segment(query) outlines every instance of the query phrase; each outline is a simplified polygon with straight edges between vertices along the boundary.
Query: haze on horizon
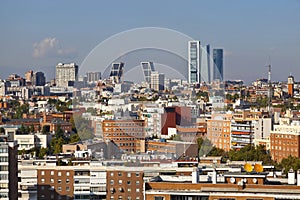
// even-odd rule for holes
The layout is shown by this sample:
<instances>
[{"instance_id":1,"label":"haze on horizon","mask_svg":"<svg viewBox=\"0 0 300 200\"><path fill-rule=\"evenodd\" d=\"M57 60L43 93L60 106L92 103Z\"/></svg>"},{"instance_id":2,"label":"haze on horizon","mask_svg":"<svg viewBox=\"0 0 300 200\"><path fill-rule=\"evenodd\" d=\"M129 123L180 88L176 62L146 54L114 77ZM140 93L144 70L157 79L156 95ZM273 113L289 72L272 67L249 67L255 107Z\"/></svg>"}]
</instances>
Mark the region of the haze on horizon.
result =
<instances>
[{"instance_id":1,"label":"haze on horizon","mask_svg":"<svg viewBox=\"0 0 300 200\"><path fill-rule=\"evenodd\" d=\"M0 43L0 79L5 79L10 73L16 73L22 76L29 69L37 70L45 72L48 81L54 77L55 65L60 62L76 62L79 66L91 50L102 41L117 33L138 27L160 27L176 30L213 47L221 47L225 49L224 62L224 79L242 79L247 83L257 79L267 77L267 68L263 66L272 64L272 80L285 81L290 73L294 76L296 81L300 81L300 26L299 22L300 16L300 0L282 1L240 1L236 0L230 1L191 1L187 2L167 1L161 2L157 0L149 2L143 2L135 0L130 2L118 1L101 2L95 1L55 1L0 1L0 24L1 28Z\"/></svg>"}]
</instances>

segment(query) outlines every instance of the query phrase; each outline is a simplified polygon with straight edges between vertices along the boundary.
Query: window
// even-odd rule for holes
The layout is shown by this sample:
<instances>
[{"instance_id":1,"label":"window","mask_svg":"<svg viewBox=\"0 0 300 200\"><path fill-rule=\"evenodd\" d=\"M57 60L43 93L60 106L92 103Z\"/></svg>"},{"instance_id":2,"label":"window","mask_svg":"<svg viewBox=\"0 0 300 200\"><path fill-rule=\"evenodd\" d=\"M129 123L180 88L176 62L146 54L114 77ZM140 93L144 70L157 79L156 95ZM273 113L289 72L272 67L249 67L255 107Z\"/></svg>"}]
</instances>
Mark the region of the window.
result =
<instances>
[{"instance_id":1,"label":"window","mask_svg":"<svg viewBox=\"0 0 300 200\"><path fill-rule=\"evenodd\" d=\"M131 188L128 188L127 191L130 192L131 192Z\"/></svg>"},{"instance_id":2,"label":"window","mask_svg":"<svg viewBox=\"0 0 300 200\"><path fill-rule=\"evenodd\" d=\"M118 172L118 176L122 176L122 172Z\"/></svg>"},{"instance_id":3,"label":"window","mask_svg":"<svg viewBox=\"0 0 300 200\"><path fill-rule=\"evenodd\" d=\"M136 192L140 192L140 189L138 188L136 188Z\"/></svg>"},{"instance_id":4,"label":"window","mask_svg":"<svg viewBox=\"0 0 300 200\"><path fill-rule=\"evenodd\" d=\"M121 184L122 184L122 180L119 180L118 183Z\"/></svg>"},{"instance_id":5,"label":"window","mask_svg":"<svg viewBox=\"0 0 300 200\"><path fill-rule=\"evenodd\" d=\"M41 190L44 190L46 188L43 186L41 186Z\"/></svg>"},{"instance_id":6,"label":"window","mask_svg":"<svg viewBox=\"0 0 300 200\"><path fill-rule=\"evenodd\" d=\"M41 182L44 183L45 181L44 177L43 179L42 177Z\"/></svg>"},{"instance_id":7,"label":"window","mask_svg":"<svg viewBox=\"0 0 300 200\"><path fill-rule=\"evenodd\" d=\"M114 174L113 171L112 173L111 171L110 176L112 176L113 178Z\"/></svg>"},{"instance_id":8,"label":"window","mask_svg":"<svg viewBox=\"0 0 300 200\"><path fill-rule=\"evenodd\" d=\"M63 189L60 187L58 187L58 191L61 191Z\"/></svg>"},{"instance_id":9,"label":"window","mask_svg":"<svg viewBox=\"0 0 300 200\"><path fill-rule=\"evenodd\" d=\"M113 185L114 184L114 180L110 180L110 184Z\"/></svg>"},{"instance_id":10,"label":"window","mask_svg":"<svg viewBox=\"0 0 300 200\"><path fill-rule=\"evenodd\" d=\"M66 172L66 176L70 176L70 172L68 172L70 171Z\"/></svg>"},{"instance_id":11,"label":"window","mask_svg":"<svg viewBox=\"0 0 300 200\"><path fill-rule=\"evenodd\" d=\"M155 195L154 200L164 200L164 197L160 196L156 196Z\"/></svg>"},{"instance_id":12,"label":"window","mask_svg":"<svg viewBox=\"0 0 300 200\"><path fill-rule=\"evenodd\" d=\"M54 179L51 178L50 181L52 183L54 183Z\"/></svg>"},{"instance_id":13,"label":"window","mask_svg":"<svg viewBox=\"0 0 300 200\"><path fill-rule=\"evenodd\" d=\"M63 183L62 182L59 178L58 183L59 184Z\"/></svg>"},{"instance_id":14,"label":"window","mask_svg":"<svg viewBox=\"0 0 300 200\"><path fill-rule=\"evenodd\" d=\"M130 185L131 183L131 181L127 181L127 184Z\"/></svg>"},{"instance_id":15,"label":"window","mask_svg":"<svg viewBox=\"0 0 300 200\"><path fill-rule=\"evenodd\" d=\"M139 177L141 175L138 173L136 173L136 177Z\"/></svg>"},{"instance_id":16,"label":"window","mask_svg":"<svg viewBox=\"0 0 300 200\"><path fill-rule=\"evenodd\" d=\"M58 176L61 176L61 172L58 172Z\"/></svg>"},{"instance_id":17,"label":"window","mask_svg":"<svg viewBox=\"0 0 300 200\"><path fill-rule=\"evenodd\" d=\"M131 173L127 173L127 177L131 177Z\"/></svg>"},{"instance_id":18,"label":"window","mask_svg":"<svg viewBox=\"0 0 300 200\"><path fill-rule=\"evenodd\" d=\"M45 175L45 171L41 171L41 175Z\"/></svg>"},{"instance_id":19,"label":"window","mask_svg":"<svg viewBox=\"0 0 300 200\"><path fill-rule=\"evenodd\" d=\"M51 171L50 174L53 175L54 175L54 171Z\"/></svg>"},{"instance_id":20,"label":"window","mask_svg":"<svg viewBox=\"0 0 300 200\"><path fill-rule=\"evenodd\" d=\"M70 183L70 180L68 179L66 179L66 183Z\"/></svg>"},{"instance_id":21,"label":"window","mask_svg":"<svg viewBox=\"0 0 300 200\"><path fill-rule=\"evenodd\" d=\"M66 191L70 191L70 187L66 187Z\"/></svg>"},{"instance_id":22,"label":"window","mask_svg":"<svg viewBox=\"0 0 300 200\"><path fill-rule=\"evenodd\" d=\"M140 183L140 181L136 181L136 185L139 185Z\"/></svg>"}]
</instances>

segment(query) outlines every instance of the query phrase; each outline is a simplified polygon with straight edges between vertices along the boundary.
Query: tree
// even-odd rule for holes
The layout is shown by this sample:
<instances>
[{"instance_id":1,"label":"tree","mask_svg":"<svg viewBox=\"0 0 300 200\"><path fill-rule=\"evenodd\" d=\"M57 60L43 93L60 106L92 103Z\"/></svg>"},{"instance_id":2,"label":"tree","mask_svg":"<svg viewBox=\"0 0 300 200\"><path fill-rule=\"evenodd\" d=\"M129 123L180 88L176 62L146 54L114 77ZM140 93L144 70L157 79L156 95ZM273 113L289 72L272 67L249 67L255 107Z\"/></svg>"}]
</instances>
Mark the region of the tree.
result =
<instances>
[{"instance_id":1,"label":"tree","mask_svg":"<svg viewBox=\"0 0 300 200\"><path fill-rule=\"evenodd\" d=\"M42 147L39 152L38 155L39 158L43 158L49 153L49 149L47 148Z\"/></svg>"},{"instance_id":2,"label":"tree","mask_svg":"<svg viewBox=\"0 0 300 200\"><path fill-rule=\"evenodd\" d=\"M286 158L282 159L282 161L275 167L281 169L282 169L285 175L286 174L287 174L290 169L293 169L295 173L295 171L299 170L297 169L300 169L300 158L298 158L290 155Z\"/></svg>"},{"instance_id":3,"label":"tree","mask_svg":"<svg viewBox=\"0 0 300 200\"><path fill-rule=\"evenodd\" d=\"M42 133L45 134L49 133L50 131L50 126L48 125L44 125L42 128Z\"/></svg>"},{"instance_id":4,"label":"tree","mask_svg":"<svg viewBox=\"0 0 300 200\"><path fill-rule=\"evenodd\" d=\"M29 128L29 132L32 133L33 133L35 129L34 130L34 125L32 123Z\"/></svg>"},{"instance_id":5,"label":"tree","mask_svg":"<svg viewBox=\"0 0 300 200\"><path fill-rule=\"evenodd\" d=\"M70 142L68 143L75 143L81 140L80 139L80 138L78 134L76 133L74 134L70 137Z\"/></svg>"},{"instance_id":6,"label":"tree","mask_svg":"<svg viewBox=\"0 0 300 200\"><path fill-rule=\"evenodd\" d=\"M0 127L0 133L5 133L5 129L2 127Z\"/></svg>"}]
</instances>

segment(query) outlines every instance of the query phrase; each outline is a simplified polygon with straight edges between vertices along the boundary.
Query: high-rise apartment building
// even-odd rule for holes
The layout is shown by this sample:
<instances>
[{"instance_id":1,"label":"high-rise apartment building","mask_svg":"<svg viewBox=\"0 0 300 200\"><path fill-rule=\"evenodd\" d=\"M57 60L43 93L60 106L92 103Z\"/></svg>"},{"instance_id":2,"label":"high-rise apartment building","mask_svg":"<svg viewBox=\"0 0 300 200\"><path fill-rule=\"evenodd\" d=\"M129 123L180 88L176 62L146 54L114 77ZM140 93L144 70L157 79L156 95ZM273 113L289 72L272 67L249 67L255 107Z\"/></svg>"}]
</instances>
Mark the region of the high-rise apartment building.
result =
<instances>
[{"instance_id":1,"label":"high-rise apartment building","mask_svg":"<svg viewBox=\"0 0 300 200\"><path fill-rule=\"evenodd\" d=\"M124 63L122 62L118 62L120 63L112 63L112 66L110 74L110 79L115 83L120 83L122 82L123 74Z\"/></svg>"},{"instance_id":2,"label":"high-rise apartment building","mask_svg":"<svg viewBox=\"0 0 300 200\"><path fill-rule=\"evenodd\" d=\"M229 151L231 147L230 140L230 135L231 129L230 131L232 115L230 114L212 114L212 118L207 120L207 137L211 142L213 145L221 149L224 149L225 151Z\"/></svg>"},{"instance_id":3,"label":"high-rise apartment building","mask_svg":"<svg viewBox=\"0 0 300 200\"><path fill-rule=\"evenodd\" d=\"M213 80L218 80L222 81L224 77L223 76L223 49L213 49Z\"/></svg>"},{"instance_id":4,"label":"high-rise apartment building","mask_svg":"<svg viewBox=\"0 0 300 200\"><path fill-rule=\"evenodd\" d=\"M46 82L46 80L45 76L43 72L34 72L32 78L32 85L37 86L44 86Z\"/></svg>"},{"instance_id":5,"label":"high-rise apartment building","mask_svg":"<svg viewBox=\"0 0 300 200\"><path fill-rule=\"evenodd\" d=\"M7 199L18 199L18 164L17 157L18 153L17 150L17 146L18 146L16 141L9 141L9 139L7 135L0 135L0 199L2 200Z\"/></svg>"},{"instance_id":6,"label":"high-rise apartment building","mask_svg":"<svg viewBox=\"0 0 300 200\"><path fill-rule=\"evenodd\" d=\"M67 64L59 63L56 67L56 86L59 87L65 87L74 86L74 85L78 78L78 65L77 65L74 63Z\"/></svg>"},{"instance_id":7,"label":"high-rise apartment building","mask_svg":"<svg viewBox=\"0 0 300 200\"><path fill-rule=\"evenodd\" d=\"M30 70L25 73L25 77L26 85L31 85L33 74L33 70Z\"/></svg>"},{"instance_id":8,"label":"high-rise apartment building","mask_svg":"<svg viewBox=\"0 0 300 200\"><path fill-rule=\"evenodd\" d=\"M156 71L155 70L153 62L141 62L141 65L144 75L145 80L149 85L151 81L151 76L152 72Z\"/></svg>"},{"instance_id":9,"label":"high-rise apartment building","mask_svg":"<svg viewBox=\"0 0 300 200\"><path fill-rule=\"evenodd\" d=\"M159 73L156 71L151 73L151 77L150 88L156 91L162 91L164 90L165 76L164 74L160 73Z\"/></svg>"},{"instance_id":10,"label":"high-rise apartment building","mask_svg":"<svg viewBox=\"0 0 300 200\"><path fill-rule=\"evenodd\" d=\"M90 84L97 83L97 81L101 79L101 72L87 72L87 83Z\"/></svg>"},{"instance_id":11,"label":"high-rise apartment building","mask_svg":"<svg viewBox=\"0 0 300 200\"><path fill-rule=\"evenodd\" d=\"M188 46L188 79L189 83L199 83L201 80L201 50L200 41L189 41Z\"/></svg>"}]
</instances>

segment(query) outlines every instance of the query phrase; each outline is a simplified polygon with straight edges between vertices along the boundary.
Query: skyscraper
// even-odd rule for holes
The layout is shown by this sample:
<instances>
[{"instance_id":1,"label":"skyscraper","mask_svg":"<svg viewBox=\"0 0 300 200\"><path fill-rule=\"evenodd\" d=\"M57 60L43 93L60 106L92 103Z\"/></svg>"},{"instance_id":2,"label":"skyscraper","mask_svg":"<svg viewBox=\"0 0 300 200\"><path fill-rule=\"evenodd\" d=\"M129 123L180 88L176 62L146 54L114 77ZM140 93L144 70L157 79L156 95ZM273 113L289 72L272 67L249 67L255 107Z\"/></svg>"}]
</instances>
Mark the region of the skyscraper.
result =
<instances>
[{"instance_id":1,"label":"skyscraper","mask_svg":"<svg viewBox=\"0 0 300 200\"><path fill-rule=\"evenodd\" d=\"M161 73L159 73L156 71L155 71L151 73L151 79L150 88L156 91L163 91L164 89L164 83L165 75Z\"/></svg>"},{"instance_id":2,"label":"skyscraper","mask_svg":"<svg viewBox=\"0 0 300 200\"><path fill-rule=\"evenodd\" d=\"M110 75L110 79L115 83L120 83L122 82L123 72L124 64L123 62L119 62L117 63L112 63L112 66Z\"/></svg>"},{"instance_id":3,"label":"skyscraper","mask_svg":"<svg viewBox=\"0 0 300 200\"><path fill-rule=\"evenodd\" d=\"M65 87L74 86L74 85L78 78L78 66L74 63L67 64L59 63L56 67L56 86L59 87Z\"/></svg>"},{"instance_id":4,"label":"skyscraper","mask_svg":"<svg viewBox=\"0 0 300 200\"><path fill-rule=\"evenodd\" d=\"M156 70L154 68L153 62L141 62L141 66L143 70L145 81L150 84L151 80L151 73Z\"/></svg>"},{"instance_id":5,"label":"skyscraper","mask_svg":"<svg viewBox=\"0 0 300 200\"><path fill-rule=\"evenodd\" d=\"M200 41L189 41L188 46L188 79L189 83L199 83L201 80L201 73L200 75L201 70L200 65L201 67L201 50Z\"/></svg>"},{"instance_id":6,"label":"skyscraper","mask_svg":"<svg viewBox=\"0 0 300 200\"><path fill-rule=\"evenodd\" d=\"M200 82L205 82L210 83L211 81L211 69L210 71L212 59L210 57L210 45L205 45L207 46L201 47L201 57L200 74Z\"/></svg>"},{"instance_id":7,"label":"skyscraper","mask_svg":"<svg viewBox=\"0 0 300 200\"><path fill-rule=\"evenodd\" d=\"M213 63L214 61L213 66L213 80L218 80L222 81L223 79L223 49L213 49Z\"/></svg>"}]
</instances>

